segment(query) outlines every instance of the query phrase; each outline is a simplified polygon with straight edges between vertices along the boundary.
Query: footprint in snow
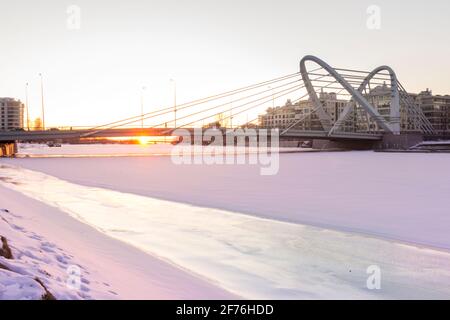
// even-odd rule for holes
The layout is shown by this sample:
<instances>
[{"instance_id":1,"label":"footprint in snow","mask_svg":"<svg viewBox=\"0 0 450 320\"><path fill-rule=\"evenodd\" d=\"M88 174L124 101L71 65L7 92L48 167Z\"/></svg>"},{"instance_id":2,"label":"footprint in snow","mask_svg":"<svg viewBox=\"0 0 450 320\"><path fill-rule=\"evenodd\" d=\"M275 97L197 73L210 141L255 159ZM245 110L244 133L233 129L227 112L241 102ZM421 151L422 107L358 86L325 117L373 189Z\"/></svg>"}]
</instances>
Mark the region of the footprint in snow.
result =
<instances>
[{"instance_id":1,"label":"footprint in snow","mask_svg":"<svg viewBox=\"0 0 450 320\"><path fill-rule=\"evenodd\" d=\"M24 228L20 226L14 224L10 225L16 230L20 231L24 231Z\"/></svg>"},{"instance_id":2,"label":"footprint in snow","mask_svg":"<svg viewBox=\"0 0 450 320\"><path fill-rule=\"evenodd\" d=\"M42 250L49 253L53 253L54 251L54 250L50 248L45 246L41 246L41 250Z\"/></svg>"},{"instance_id":3,"label":"footprint in snow","mask_svg":"<svg viewBox=\"0 0 450 320\"><path fill-rule=\"evenodd\" d=\"M56 245L50 242L44 241L46 242L42 242L41 246L43 246L51 248L55 248L56 246Z\"/></svg>"},{"instance_id":4,"label":"footprint in snow","mask_svg":"<svg viewBox=\"0 0 450 320\"><path fill-rule=\"evenodd\" d=\"M80 291L86 292L90 292L90 291L89 287L85 286L86 285L81 285L80 289L82 290Z\"/></svg>"},{"instance_id":5,"label":"footprint in snow","mask_svg":"<svg viewBox=\"0 0 450 320\"><path fill-rule=\"evenodd\" d=\"M42 239L43 238L35 234L32 235L28 237L31 238L31 239L41 241Z\"/></svg>"},{"instance_id":6,"label":"footprint in snow","mask_svg":"<svg viewBox=\"0 0 450 320\"><path fill-rule=\"evenodd\" d=\"M64 265L67 265L68 263L67 261L68 259L69 258L63 255L57 254L55 257L57 261Z\"/></svg>"}]
</instances>

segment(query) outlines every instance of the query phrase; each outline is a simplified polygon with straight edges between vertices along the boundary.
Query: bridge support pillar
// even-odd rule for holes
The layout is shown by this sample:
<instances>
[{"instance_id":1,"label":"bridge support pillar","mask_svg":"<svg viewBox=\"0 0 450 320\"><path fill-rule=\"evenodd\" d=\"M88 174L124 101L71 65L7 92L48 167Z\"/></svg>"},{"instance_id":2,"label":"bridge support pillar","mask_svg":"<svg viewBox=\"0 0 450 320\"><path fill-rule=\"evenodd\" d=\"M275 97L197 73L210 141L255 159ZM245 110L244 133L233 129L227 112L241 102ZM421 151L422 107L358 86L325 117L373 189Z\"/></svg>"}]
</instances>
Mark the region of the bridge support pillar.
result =
<instances>
[{"instance_id":1,"label":"bridge support pillar","mask_svg":"<svg viewBox=\"0 0 450 320\"><path fill-rule=\"evenodd\" d=\"M375 148L377 150L407 150L413 146L418 144L423 141L423 133L403 133L399 135L389 133L385 133L383 137L382 141L376 143Z\"/></svg>"},{"instance_id":2,"label":"bridge support pillar","mask_svg":"<svg viewBox=\"0 0 450 320\"><path fill-rule=\"evenodd\" d=\"M18 151L17 144L15 141L9 142L0 142L0 157L13 157Z\"/></svg>"},{"instance_id":3,"label":"bridge support pillar","mask_svg":"<svg viewBox=\"0 0 450 320\"><path fill-rule=\"evenodd\" d=\"M353 141L355 140L341 141L328 140L318 139L314 139L312 142L312 148L322 150L369 150L373 149L374 145L374 141Z\"/></svg>"}]
</instances>

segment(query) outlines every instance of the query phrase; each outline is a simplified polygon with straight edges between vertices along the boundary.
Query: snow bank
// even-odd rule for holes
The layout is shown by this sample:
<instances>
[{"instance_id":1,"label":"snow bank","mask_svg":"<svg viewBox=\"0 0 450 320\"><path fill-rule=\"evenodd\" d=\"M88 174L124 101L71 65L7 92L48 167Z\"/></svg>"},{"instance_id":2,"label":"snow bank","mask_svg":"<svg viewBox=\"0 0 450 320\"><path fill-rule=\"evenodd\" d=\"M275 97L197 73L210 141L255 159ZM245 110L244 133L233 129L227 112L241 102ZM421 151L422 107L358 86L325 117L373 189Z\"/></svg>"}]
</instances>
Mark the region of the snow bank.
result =
<instances>
[{"instance_id":1,"label":"snow bank","mask_svg":"<svg viewBox=\"0 0 450 320\"><path fill-rule=\"evenodd\" d=\"M260 176L258 167L253 165L222 166L218 165L174 165L169 157L145 157L50 159L5 159L1 161L46 173L77 184L104 188L201 206L240 212L265 218L314 225L338 230L355 232L442 248L450 249L450 210L448 202L450 191L450 154L415 154L360 152L310 153L280 154L280 170L276 176Z\"/></svg>"},{"instance_id":2,"label":"snow bank","mask_svg":"<svg viewBox=\"0 0 450 320\"><path fill-rule=\"evenodd\" d=\"M21 192L28 196L57 208L111 236L207 278L229 291L246 298L266 299L367 298L428 298L444 299L450 296L450 252L414 246L355 234L260 218L221 210L198 207L100 188L77 185L37 172L4 165L1 172L1 185ZM380 268L382 276L382 290L369 290L366 286L368 268L375 265ZM160 275L159 280L179 284L177 273L168 277ZM144 277L139 284L128 284L135 290L139 290L148 283ZM120 261L130 266L129 262L121 256ZM129 277L128 273L123 271L119 275ZM114 248L115 253L122 252ZM205 294L205 290L196 293Z\"/></svg>"},{"instance_id":3,"label":"snow bank","mask_svg":"<svg viewBox=\"0 0 450 320\"><path fill-rule=\"evenodd\" d=\"M10 211L0 210L0 235L6 237L15 259L6 259L0 256L0 264L10 270L0 269L0 299L41 299L46 292L42 286L34 279L38 278L56 299L223 299L235 297L205 280L123 243L108 237L62 212L11 190L0 186L0 205Z\"/></svg>"},{"instance_id":4,"label":"snow bank","mask_svg":"<svg viewBox=\"0 0 450 320\"><path fill-rule=\"evenodd\" d=\"M16 272L0 269L0 300L41 300L45 297L46 293L44 289L36 280L29 276L24 276Z\"/></svg>"},{"instance_id":5,"label":"snow bank","mask_svg":"<svg viewBox=\"0 0 450 320\"><path fill-rule=\"evenodd\" d=\"M45 144L19 144L18 156L27 156L34 157L45 156L47 157L56 156L60 157L65 156L69 157L74 156L88 156L92 155L99 156L106 156L110 157L114 156L129 155L137 156L144 155L165 155L169 154L173 146L169 144L136 145L114 144L79 144L69 145L65 144L60 147L49 147Z\"/></svg>"},{"instance_id":6,"label":"snow bank","mask_svg":"<svg viewBox=\"0 0 450 320\"><path fill-rule=\"evenodd\" d=\"M29 144L21 143L19 147L17 156L22 157L100 157L146 156L153 156L170 155L174 146L170 144L148 144L144 145L120 144L73 144L75 145L64 144L60 147L49 147L45 144ZM234 151L243 153L248 152L259 152L259 148L234 147L230 147ZM280 152L306 151L310 151L310 149L305 149L295 148L280 148Z\"/></svg>"},{"instance_id":7,"label":"snow bank","mask_svg":"<svg viewBox=\"0 0 450 320\"><path fill-rule=\"evenodd\" d=\"M81 283L79 285L79 290L70 290L67 285L66 280L69 280L67 271L69 266L74 264L73 257L67 254L55 244L47 241L43 237L14 223L14 221L21 219L3 208L0 212L0 234L7 239L13 255L13 259L6 259L0 255L0 264L3 268L0 272L0 299L43 299L45 295L49 292L59 299L82 299L91 297L88 288ZM105 298L113 298L112 293L101 296ZM92 292L96 296L100 296L102 292ZM82 282L89 283L86 277Z\"/></svg>"}]
</instances>

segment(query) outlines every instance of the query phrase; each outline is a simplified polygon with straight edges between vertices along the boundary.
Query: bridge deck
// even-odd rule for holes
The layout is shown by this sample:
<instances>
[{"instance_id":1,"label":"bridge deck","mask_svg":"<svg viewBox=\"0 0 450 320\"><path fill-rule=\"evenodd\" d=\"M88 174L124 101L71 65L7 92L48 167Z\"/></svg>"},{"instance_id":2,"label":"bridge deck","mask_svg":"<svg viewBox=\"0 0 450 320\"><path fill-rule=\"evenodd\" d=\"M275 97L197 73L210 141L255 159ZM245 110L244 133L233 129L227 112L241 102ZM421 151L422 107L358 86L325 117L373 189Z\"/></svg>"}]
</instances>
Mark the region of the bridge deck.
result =
<instances>
[{"instance_id":1,"label":"bridge deck","mask_svg":"<svg viewBox=\"0 0 450 320\"><path fill-rule=\"evenodd\" d=\"M86 136L93 138L124 137L149 136L173 136L173 128L129 128L125 129L115 128L117 129L96 130L75 130L21 131L6 131L0 132L0 141L48 141L60 139L77 139ZM330 137L325 131L310 131L296 130L293 129L282 135L283 138L327 139L340 140L369 140L374 141L382 139L382 134L352 133L335 133ZM250 135L240 130L233 132L229 129L226 134L232 134L237 136L244 135ZM192 128L185 128L192 133L195 130ZM256 129L256 135L260 129Z\"/></svg>"}]
</instances>

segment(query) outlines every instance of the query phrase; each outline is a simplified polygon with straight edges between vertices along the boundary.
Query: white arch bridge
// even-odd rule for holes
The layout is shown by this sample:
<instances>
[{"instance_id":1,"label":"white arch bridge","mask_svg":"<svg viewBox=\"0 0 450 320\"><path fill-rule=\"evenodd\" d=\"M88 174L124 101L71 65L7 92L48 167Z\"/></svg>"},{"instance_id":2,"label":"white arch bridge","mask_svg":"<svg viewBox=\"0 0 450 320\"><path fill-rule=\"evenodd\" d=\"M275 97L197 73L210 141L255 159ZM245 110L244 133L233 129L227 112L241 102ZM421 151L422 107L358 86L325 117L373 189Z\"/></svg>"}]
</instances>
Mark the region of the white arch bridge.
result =
<instances>
[{"instance_id":1,"label":"white arch bridge","mask_svg":"<svg viewBox=\"0 0 450 320\"><path fill-rule=\"evenodd\" d=\"M251 127L257 129L279 128L281 139L315 139L335 142L340 144L365 143L372 146L375 141L380 148L403 148L416 143L425 136L435 135L434 129L412 96L406 92L393 69L388 66L380 66L371 71L366 71L333 67L317 57L308 55L301 59L299 71L286 75L174 106L155 108L150 112L93 127L53 128L49 130L9 131L0 132L0 142L3 146L20 141L43 141L135 136L172 136L175 130L181 128L188 129L218 127L225 134L243 134L235 128ZM274 108L276 103L286 99L290 101L288 107L294 110L290 115L279 116L280 108ZM264 119L277 119L269 124Z\"/></svg>"}]
</instances>

